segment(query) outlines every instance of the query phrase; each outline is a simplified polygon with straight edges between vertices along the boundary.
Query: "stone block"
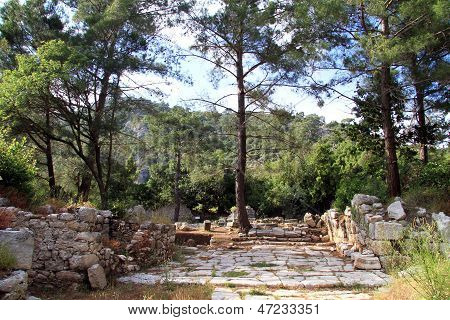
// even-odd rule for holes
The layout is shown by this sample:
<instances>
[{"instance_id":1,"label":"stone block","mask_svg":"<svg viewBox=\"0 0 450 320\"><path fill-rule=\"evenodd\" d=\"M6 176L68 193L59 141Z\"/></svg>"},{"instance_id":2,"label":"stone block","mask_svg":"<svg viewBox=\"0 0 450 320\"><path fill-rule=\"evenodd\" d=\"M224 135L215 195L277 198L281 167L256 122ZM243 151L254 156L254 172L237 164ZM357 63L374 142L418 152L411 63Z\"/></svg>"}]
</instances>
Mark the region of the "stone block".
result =
<instances>
[{"instance_id":1,"label":"stone block","mask_svg":"<svg viewBox=\"0 0 450 320\"><path fill-rule=\"evenodd\" d=\"M369 235L372 240L399 240L402 236L404 227L400 223L394 222L389 222L379 221L381 222L369 223Z\"/></svg>"},{"instance_id":2,"label":"stone block","mask_svg":"<svg viewBox=\"0 0 450 320\"><path fill-rule=\"evenodd\" d=\"M22 270L18 270L13 272L12 274L5 278L0 280L0 298L3 300L12 300L25 299L28 286L28 273Z\"/></svg>"},{"instance_id":3,"label":"stone block","mask_svg":"<svg viewBox=\"0 0 450 320\"><path fill-rule=\"evenodd\" d=\"M93 289L103 289L107 286L107 282L105 273L104 269L101 265L97 264L95 264L88 269L88 276L90 284Z\"/></svg>"},{"instance_id":4,"label":"stone block","mask_svg":"<svg viewBox=\"0 0 450 320\"><path fill-rule=\"evenodd\" d=\"M203 227L204 231L211 231L211 221L209 220L205 220L203 224Z\"/></svg>"},{"instance_id":5,"label":"stone block","mask_svg":"<svg viewBox=\"0 0 450 320\"><path fill-rule=\"evenodd\" d=\"M381 264L379 258L374 256L369 256L361 255L356 257L354 262L354 266L356 269L367 270L377 270L381 269Z\"/></svg>"},{"instance_id":6,"label":"stone block","mask_svg":"<svg viewBox=\"0 0 450 320\"><path fill-rule=\"evenodd\" d=\"M392 253L393 249L391 242L387 240L369 240L368 243L369 248L373 251L373 253L379 256L382 255L388 255Z\"/></svg>"},{"instance_id":7,"label":"stone block","mask_svg":"<svg viewBox=\"0 0 450 320\"><path fill-rule=\"evenodd\" d=\"M26 228L23 228L19 230L0 230L0 243L7 247L11 253L15 256L16 260L15 269L21 269L28 270L32 268L32 260L34 248L34 237L33 232Z\"/></svg>"},{"instance_id":8,"label":"stone block","mask_svg":"<svg viewBox=\"0 0 450 320\"><path fill-rule=\"evenodd\" d=\"M99 260L96 254L88 254L86 255L81 255L73 256L69 261L70 268L74 270L86 270L92 266L99 263Z\"/></svg>"},{"instance_id":9,"label":"stone block","mask_svg":"<svg viewBox=\"0 0 450 320\"><path fill-rule=\"evenodd\" d=\"M444 240L448 243L450 243L450 217L448 216L442 212L438 213L439 214L434 213L432 214L432 218L433 220L436 224L437 228L441 234Z\"/></svg>"},{"instance_id":10,"label":"stone block","mask_svg":"<svg viewBox=\"0 0 450 320\"><path fill-rule=\"evenodd\" d=\"M96 221L97 215L97 211L95 208L81 207L80 207L78 211L78 215L81 221L87 222L90 223L95 223Z\"/></svg>"}]
</instances>

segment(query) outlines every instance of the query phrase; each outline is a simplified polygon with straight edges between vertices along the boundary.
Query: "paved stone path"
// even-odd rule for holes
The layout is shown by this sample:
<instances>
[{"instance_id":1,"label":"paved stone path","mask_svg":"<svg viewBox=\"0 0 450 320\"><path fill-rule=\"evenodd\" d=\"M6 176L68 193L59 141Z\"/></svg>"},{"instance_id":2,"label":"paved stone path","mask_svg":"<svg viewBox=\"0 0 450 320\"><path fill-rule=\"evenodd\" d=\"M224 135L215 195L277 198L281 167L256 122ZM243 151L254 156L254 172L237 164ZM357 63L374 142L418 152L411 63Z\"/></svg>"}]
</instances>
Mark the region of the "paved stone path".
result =
<instances>
[{"instance_id":1,"label":"paved stone path","mask_svg":"<svg viewBox=\"0 0 450 320\"><path fill-rule=\"evenodd\" d=\"M210 248L203 249L193 248L185 248L186 258L184 262L171 262L164 267L152 268L143 272L121 277L118 281L145 284L152 284L156 282L168 280L177 283L209 283L215 286L216 290L213 296L214 299L258 298L262 299L278 297L283 299L290 298L302 298L302 291L307 293L310 298L312 289L317 292L317 299L326 299L328 294L332 297L337 294L343 297L361 299L368 298L367 294L355 292L355 289L380 287L387 284L389 277L381 271L371 271L355 270L351 260L337 256L332 245L300 245L296 246L278 245L255 245L236 249ZM258 295L258 288L266 288L271 292L266 295ZM254 289L250 295L245 292L240 292L235 288ZM331 291L324 291L324 289L339 289L338 293ZM273 291L281 288L286 291Z\"/></svg>"}]
</instances>

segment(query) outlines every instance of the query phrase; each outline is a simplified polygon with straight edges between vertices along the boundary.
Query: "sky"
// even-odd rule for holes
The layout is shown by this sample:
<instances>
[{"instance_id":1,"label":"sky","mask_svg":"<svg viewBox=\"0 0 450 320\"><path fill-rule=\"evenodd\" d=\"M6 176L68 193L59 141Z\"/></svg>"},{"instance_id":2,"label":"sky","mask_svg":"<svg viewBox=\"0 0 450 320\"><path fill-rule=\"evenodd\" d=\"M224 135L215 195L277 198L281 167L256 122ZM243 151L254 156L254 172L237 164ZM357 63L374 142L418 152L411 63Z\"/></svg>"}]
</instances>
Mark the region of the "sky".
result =
<instances>
[{"instance_id":1,"label":"sky","mask_svg":"<svg viewBox=\"0 0 450 320\"><path fill-rule=\"evenodd\" d=\"M192 80L193 86L174 79L162 79L151 75L135 74L129 75L127 82L130 86L155 84L148 87L152 89L157 89L163 93L163 96L153 97L167 103L171 106L179 105L184 106L188 106L194 109L204 109L206 105L192 102L196 99L203 99L216 100L225 95L234 93L236 90L234 85L227 80L219 82L219 86L215 88L212 83L210 76L212 65L198 58L187 58L181 62L180 67L183 74ZM323 107L318 107L317 103L313 97L301 92L294 92L286 88L281 88L276 91L273 97L275 103L295 112L302 112L306 114L316 114L323 117L326 122L337 121L352 117L351 110L352 106L352 102L345 98L336 96L325 99L325 103ZM165 31L166 36L170 39L176 39L176 44L183 49L188 49L193 40L189 35L185 35L182 29L173 28ZM233 96L224 101L225 106L235 109L237 102L237 98ZM354 89L354 85L348 85L339 89L344 93L352 95ZM315 79L325 81L334 75L329 72L321 75ZM149 91L141 89L134 92L134 95L140 95L149 97ZM3 3L7 0L0 0L0 7Z\"/></svg>"}]
</instances>

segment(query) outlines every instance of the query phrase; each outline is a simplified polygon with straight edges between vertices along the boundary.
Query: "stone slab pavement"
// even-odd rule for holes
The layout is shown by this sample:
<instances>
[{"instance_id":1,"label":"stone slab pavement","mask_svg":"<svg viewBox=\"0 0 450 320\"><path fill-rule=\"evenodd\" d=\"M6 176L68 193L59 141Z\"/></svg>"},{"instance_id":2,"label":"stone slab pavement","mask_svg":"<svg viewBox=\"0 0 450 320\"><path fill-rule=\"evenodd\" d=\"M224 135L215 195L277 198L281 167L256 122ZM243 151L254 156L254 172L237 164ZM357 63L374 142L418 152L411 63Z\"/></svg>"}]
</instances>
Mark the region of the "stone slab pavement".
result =
<instances>
[{"instance_id":1,"label":"stone slab pavement","mask_svg":"<svg viewBox=\"0 0 450 320\"><path fill-rule=\"evenodd\" d=\"M186 257L184 262L170 262L166 265L148 269L144 272L137 273L121 277L117 281L128 283L151 284L163 281L171 281L177 283L185 283L212 284L216 289L213 295L213 299L231 299L244 297L255 299L264 299L271 296L286 299L290 297L298 299L302 298L302 292L318 291L318 299L326 299L328 294L331 298L336 294L330 291L326 294L326 289L339 289L338 295L342 297L361 299L368 298L363 293L357 294L353 289L372 288L386 285L389 280L389 276L381 271L355 270L351 259L339 257L336 253L333 245L316 244L295 246L283 245L256 245L234 249L214 248L184 248ZM254 291L250 294L240 293L232 288L241 288L248 289L263 288L270 289L270 294L257 296ZM294 290L285 292L288 296L281 295L273 289ZM296 291L297 295L291 296Z\"/></svg>"}]
</instances>

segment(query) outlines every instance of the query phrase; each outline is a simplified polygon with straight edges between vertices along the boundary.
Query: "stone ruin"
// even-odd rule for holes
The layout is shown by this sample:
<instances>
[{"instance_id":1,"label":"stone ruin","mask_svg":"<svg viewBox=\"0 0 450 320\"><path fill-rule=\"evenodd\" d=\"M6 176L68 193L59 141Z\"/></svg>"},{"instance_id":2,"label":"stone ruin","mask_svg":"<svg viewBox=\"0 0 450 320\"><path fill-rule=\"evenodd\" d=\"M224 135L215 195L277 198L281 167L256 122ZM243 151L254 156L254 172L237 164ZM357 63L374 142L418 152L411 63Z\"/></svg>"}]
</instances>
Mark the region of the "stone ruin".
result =
<instances>
[{"instance_id":1,"label":"stone ruin","mask_svg":"<svg viewBox=\"0 0 450 320\"><path fill-rule=\"evenodd\" d=\"M231 228L235 228L239 226L238 219L238 215L237 208L233 207L229 216L227 217L226 222L226 226ZM254 223L256 216L255 210L249 206L246 206L247 215L250 223Z\"/></svg>"},{"instance_id":2,"label":"stone ruin","mask_svg":"<svg viewBox=\"0 0 450 320\"><path fill-rule=\"evenodd\" d=\"M11 227L0 231L0 244L7 247L16 259L15 270L9 277L0 280L0 296L4 299L14 299L23 298L26 291L22 289L30 284L48 287L59 287L89 283L92 289L102 289L107 285L106 276L110 274L122 274L138 270L141 266L155 264L165 261L171 257L175 242L175 225L154 224L148 221L140 224L121 220L114 219L110 211L99 210L91 208L83 207L47 215L38 215L12 207L0 207L0 216L7 216L11 218L10 223Z\"/></svg>"},{"instance_id":3,"label":"stone ruin","mask_svg":"<svg viewBox=\"0 0 450 320\"><path fill-rule=\"evenodd\" d=\"M248 235L240 234L239 237L234 239L236 241L255 241L262 242L260 241L275 243L273 242L293 243L324 242L328 242L329 240L325 226L319 215L313 215L310 213L306 213L303 220L293 219L286 219L279 217L260 219L255 219L252 223L253 228L249 230Z\"/></svg>"},{"instance_id":4,"label":"stone ruin","mask_svg":"<svg viewBox=\"0 0 450 320\"><path fill-rule=\"evenodd\" d=\"M397 198L386 208L377 197L360 194L356 194L351 203L352 207L347 207L343 213L333 209L328 210L322 217L327 227L329 239L336 244L337 251L344 256L350 257L354 262L354 268L368 270L387 268L391 257L395 249L396 242L403 239L407 236L405 232L407 226L421 225L424 221L430 222L434 221L443 238L444 242L440 244L442 252L449 257L450 229L450 217L441 212L430 214L423 208L407 208L401 199Z\"/></svg>"}]
</instances>

